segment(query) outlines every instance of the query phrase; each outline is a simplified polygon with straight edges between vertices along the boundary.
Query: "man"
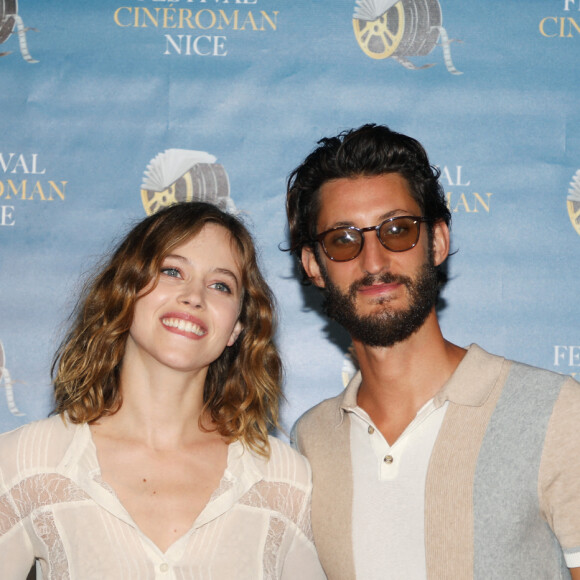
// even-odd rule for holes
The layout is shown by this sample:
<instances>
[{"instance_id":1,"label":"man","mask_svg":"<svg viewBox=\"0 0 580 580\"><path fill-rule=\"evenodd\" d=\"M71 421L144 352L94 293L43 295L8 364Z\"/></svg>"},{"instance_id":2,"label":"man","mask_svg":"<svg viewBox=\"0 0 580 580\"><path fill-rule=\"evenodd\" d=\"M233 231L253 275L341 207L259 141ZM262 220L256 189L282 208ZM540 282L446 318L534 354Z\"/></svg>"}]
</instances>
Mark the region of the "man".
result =
<instances>
[{"instance_id":1,"label":"man","mask_svg":"<svg viewBox=\"0 0 580 580\"><path fill-rule=\"evenodd\" d=\"M349 331L360 370L341 395L317 405L298 420L293 439L313 465L313 529L318 552L329 579L533 579L580 578L580 385L571 378L492 356L474 344L466 350L446 341L441 332L435 307L445 276L441 269L449 253L450 215L439 180L439 171L432 167L421 144L384 126L367 125L320 141L319 145L289 177L287 204L292 252L299 258L305 276L324 292L326 313Z\"/></svg>"}]
</instances>

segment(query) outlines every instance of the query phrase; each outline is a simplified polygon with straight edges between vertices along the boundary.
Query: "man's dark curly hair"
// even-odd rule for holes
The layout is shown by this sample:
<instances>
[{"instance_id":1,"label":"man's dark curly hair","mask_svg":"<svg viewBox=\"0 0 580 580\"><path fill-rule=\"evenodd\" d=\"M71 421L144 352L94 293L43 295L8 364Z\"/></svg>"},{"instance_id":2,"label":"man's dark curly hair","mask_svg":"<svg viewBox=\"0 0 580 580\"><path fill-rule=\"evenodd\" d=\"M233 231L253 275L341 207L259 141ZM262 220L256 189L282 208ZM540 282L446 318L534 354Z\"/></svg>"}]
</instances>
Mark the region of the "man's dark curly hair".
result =
<instances>
[{"instance_id":1,"label":"man's dark curly hair","mask_svg":"<svg viewBox=\"0 0 580 580\"><path fill-rule=\"evenodd\" d=\"M317 233L316 229L319 210L319 191L323 184L333 179L377 176L396 172L404 177L409 185L411 194L421 209L422 216L430 220L429 231L431 236L433 222L443 221L449 226L452 219L447 205L443 189L439 182L440 170L430 164L427 153L418 141L410 137L393 131L383 125L367 124L357 129L347 130L334 137L320 139L317 148L289 175L286 207L289 226L290 244L289 251L295 255L300 263L303 246L313 247L313 239ZM445 283L445 274L439 270L440 282ZM302 268L303 281L309 280Z\"/></svg>"}]
</instances>

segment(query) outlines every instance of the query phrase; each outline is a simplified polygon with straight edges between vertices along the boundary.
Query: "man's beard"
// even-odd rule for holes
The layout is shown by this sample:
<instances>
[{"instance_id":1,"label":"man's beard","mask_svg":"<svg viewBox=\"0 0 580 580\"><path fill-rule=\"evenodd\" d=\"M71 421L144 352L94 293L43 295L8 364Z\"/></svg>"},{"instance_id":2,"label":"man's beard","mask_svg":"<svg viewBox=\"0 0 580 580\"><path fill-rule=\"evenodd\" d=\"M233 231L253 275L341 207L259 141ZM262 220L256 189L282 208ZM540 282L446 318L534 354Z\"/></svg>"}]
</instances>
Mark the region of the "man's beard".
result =
<instances>
[{"instance_id":1,"label":"man's beard","mask_svg":"<svg viewBox=\"0 0 580 580\"><path fill-rule=\"evenodd\" d=\"M322 275L325 282L325 300L323 306L327 315L345 328L354 340L372 347L389 347L406 339L421 327L438 300L439 285L436 268L431 257L422 267L415 280L408 277L387 273L377 276L367 275L352 284L346 294L342 293L338 287L331 282L326 271L322 269ZM389 297L377 300L377 312L362 316L356 312L356 300L359 288L377 283L400 283L406 287L409 298L409 307L403 310L388 309ZM381 310L380 304L385 305Z\"/></svg>"}]
</instances>

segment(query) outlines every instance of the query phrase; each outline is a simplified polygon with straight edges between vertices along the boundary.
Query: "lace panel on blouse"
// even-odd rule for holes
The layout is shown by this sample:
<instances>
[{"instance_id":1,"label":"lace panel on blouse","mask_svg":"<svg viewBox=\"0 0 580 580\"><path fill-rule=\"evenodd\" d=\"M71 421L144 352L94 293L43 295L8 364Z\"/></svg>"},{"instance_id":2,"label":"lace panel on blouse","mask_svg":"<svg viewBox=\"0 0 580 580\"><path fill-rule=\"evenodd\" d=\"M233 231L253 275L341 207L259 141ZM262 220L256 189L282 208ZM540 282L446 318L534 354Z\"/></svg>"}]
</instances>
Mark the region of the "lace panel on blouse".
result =
<instances>
[{"instance_id":1,"label":"lace panel on blouse","mask_svg":"<svg viewBox=\"0 0 580 580\"><path fill-rule=\"evenodd\" d=\"M68 567L65 550L56 526L52 512L43 509L48 506L61 503L89 500L89 496L71 480L61 475L52 473L34 475L23 480L14 486L0 498L0 535L7 533L10 529L26 518L31 516L31 522L37 536L45 545L49 560L48 569L52 572L50 578L66 580L69 578Z\"/></svg>"},{"instance_id":2,"label":"lace panel on blouse","mask_svg":"<svg viewBox=\"0 0 580 580\"><path fill-rule=\"evenodd\" d=\"M240 504L271 511L266 542L264 549L264 579L278 578L278 560L283 539L289 525L293 524L312 542L312 532L310 524L309 514L305 505L305 493L289 483L260 481L256 484L239 500Z\"/></svg>"}]
</instances>

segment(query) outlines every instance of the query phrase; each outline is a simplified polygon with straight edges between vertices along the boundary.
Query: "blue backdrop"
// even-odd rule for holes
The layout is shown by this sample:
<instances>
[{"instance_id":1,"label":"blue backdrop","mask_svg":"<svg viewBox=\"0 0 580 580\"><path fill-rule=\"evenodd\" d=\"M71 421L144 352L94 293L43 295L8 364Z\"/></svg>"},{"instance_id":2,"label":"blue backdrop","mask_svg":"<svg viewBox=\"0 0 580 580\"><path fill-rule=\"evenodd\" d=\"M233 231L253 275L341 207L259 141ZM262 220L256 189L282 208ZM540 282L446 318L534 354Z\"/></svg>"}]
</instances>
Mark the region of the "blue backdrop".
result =
<instances>
[{"instance_id":1,"label":"blue backdrop","mask_svg":"<svg viewBox=\"0 0 580 580\"><path fill-rule=\"evenodd\" d=\"M446 337L463 346L475 341L491 352L572 375L580 369L577 297L580 278L580 115L579 110L580 0L537 0L481 3L456 0L102 0L98 2L0 0L0 341L3 347L0 399L0 432L47 415L51 408L50 361L78 292L79 278L135 222L170 199L219 195L247 218L260 248L263 268L280 304L279 342L286 368L284 422L287 429L307 407L341 390L348 336L317 313L318 295L297 283L292 258L278 249L286 240L284 197L286 177L321 138L367 122L383 123L419 139L443 173L442 179L453 215L453 249L441 318ZM182 186L166 188L178 177Z\"/></svg>"}]
</instances>

